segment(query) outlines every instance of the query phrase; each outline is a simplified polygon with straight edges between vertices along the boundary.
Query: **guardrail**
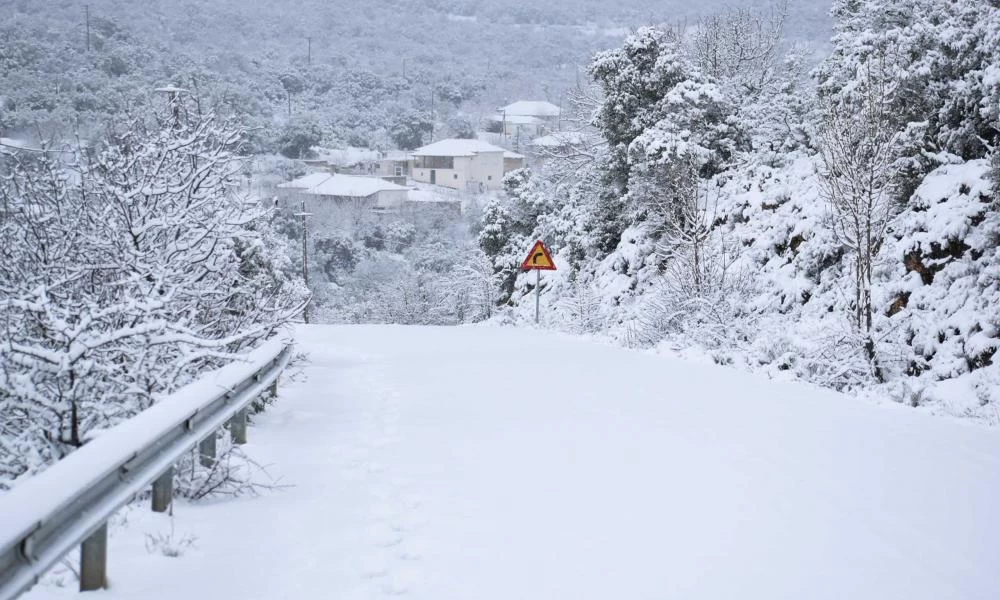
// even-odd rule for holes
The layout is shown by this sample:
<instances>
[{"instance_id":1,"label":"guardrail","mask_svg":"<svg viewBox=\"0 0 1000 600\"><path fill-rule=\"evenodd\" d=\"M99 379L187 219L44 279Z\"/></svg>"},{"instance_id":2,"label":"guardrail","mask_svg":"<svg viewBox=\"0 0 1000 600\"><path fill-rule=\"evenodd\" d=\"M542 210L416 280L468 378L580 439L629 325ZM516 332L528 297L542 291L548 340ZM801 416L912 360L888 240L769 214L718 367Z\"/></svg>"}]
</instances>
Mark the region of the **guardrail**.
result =
<instances>
[{"instance_id":1,"label":"guardrail","mask_svg":"<svg viewBox=\"0 0 1000 600\"><path fill-rule=\"evenodd\" d=\"M228 423L234 443L246 443L247 406L270 388L276 394L278 378L291 357L291 339L274 339L245 356L243 360L214 371L169 396L133 418L105 432L65 458L0 497L0 600L11 600L32 587L44 573L79 544L81 549L80 588L83 592L107 587L107 519L152 484L152 510L164 513L171 504L173 485L173 466L183 454L198 445L201 463L209 466L216 460L216 433Z\"/></svg>"}]
</instances>

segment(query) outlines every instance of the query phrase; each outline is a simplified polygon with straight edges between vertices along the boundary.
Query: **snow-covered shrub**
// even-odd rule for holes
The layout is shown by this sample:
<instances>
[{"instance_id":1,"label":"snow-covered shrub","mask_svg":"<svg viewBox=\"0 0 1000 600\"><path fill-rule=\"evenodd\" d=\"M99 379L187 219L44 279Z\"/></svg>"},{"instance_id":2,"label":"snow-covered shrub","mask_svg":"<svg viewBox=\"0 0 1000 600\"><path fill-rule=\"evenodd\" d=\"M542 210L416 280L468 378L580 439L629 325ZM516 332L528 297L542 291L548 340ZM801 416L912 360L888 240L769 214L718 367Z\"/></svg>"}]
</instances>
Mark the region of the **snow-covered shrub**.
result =
<instances>
[{"instance_id":1,"label":"snow-covered shrub","mask_svg":"<svg viewBox=\"0 0 1000 600\"><path fill-rule=\"evenodd\" d=\"M101 146L42 153L8 153L0 157L7 173L0 181L0 307L0 327L6 332L0 346L0 488L18 476L39 470L87 441L96 432L130 417L205 370L216 367L271 334L299 311L305 291L288 276L291 265L268 225L266 212L233 191L241 168L237 153L244 131L208 116L190 121L169 116L161 122L139 119L115 125Z\"/></svg>"},{"instance_id":2,"label":"snow-covered shrub","mask_svg":"<svg viewBox=\"0 0 1000 600\"><path fill-rule=\"evenodd\" d=\"M197 447L183 456L175 466L175 486L174 491L177 496L191 500L199 500L222 497L255 496L266 490L274 489L281 486L267 472L264 467L248 456L241 447L232 443L231 437L224 432L216 433L216 445L217 456L210 466L205 466L200 463L199 451Z\"/></svg>"}]
</instances>

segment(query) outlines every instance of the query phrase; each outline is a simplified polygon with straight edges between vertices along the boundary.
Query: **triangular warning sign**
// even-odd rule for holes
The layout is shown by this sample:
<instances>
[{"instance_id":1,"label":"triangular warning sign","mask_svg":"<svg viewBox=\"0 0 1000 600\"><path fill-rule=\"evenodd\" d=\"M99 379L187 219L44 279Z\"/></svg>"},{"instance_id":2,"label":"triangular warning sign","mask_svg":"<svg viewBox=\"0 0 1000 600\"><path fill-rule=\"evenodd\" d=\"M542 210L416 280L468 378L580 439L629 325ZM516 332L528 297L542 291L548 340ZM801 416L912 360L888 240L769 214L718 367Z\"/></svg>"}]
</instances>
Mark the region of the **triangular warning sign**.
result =
<instances>
[{"instance_id":1,"label":"triangular warning sign","mask_svg":"<svg viewBox=\"0 0 1000 600\"><path fill-rule=\"evenodd\" d=\"M540 239L535 244L522 264L522 270L556 270L555 264L548 249Z\"/></svg>"}]
</instances>

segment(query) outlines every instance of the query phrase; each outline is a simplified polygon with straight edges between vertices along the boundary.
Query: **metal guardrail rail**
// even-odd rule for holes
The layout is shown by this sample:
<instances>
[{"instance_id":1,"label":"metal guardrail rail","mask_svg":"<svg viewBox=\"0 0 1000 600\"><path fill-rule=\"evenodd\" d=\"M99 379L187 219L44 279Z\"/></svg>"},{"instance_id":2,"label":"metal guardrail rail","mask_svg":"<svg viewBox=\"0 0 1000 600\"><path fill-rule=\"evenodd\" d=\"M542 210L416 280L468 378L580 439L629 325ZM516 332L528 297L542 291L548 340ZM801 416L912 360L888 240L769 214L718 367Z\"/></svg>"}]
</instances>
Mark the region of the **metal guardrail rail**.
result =
<instances>
[{"instance_id":1,"label":"metal guardrail rail","mask_svg":"<svg viewBox=\"0 0 1000 600\"><path fill-rule=\"evenodd\" d=\"M133 418L109 430L54 465L0 496L0 600L12 600L35 585L41 576L79 544L81 548L80 590L100 589L106 586L107 521L116 511L152 484L152 509L158 512L167 511L172 496L173 466L184 453L199 445L201 464L211 465L215 458L216 433L228 423L234 443L246 443L247 407L271 387L275 393L278 378L290 360L291 340L273 340L250 354L250 362L223 368L164 399Z\"/></svg>"}]
</instances>

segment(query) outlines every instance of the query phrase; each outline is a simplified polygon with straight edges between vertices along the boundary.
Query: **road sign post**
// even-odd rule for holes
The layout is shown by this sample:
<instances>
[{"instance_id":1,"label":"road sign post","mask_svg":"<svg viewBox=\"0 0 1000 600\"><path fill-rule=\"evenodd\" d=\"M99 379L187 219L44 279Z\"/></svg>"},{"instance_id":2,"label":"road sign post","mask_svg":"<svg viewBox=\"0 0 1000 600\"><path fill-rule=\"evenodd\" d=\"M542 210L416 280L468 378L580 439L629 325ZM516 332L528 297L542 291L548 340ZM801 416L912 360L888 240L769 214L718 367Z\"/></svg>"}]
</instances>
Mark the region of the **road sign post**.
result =
<instances>
[{"instance_id":1,"label":"road sign post","mask_svg":"<svg viewBox=\"0 0 1000 600\"><path fill-rule=\"evenodd\" d=\"M540 272L543 270L557 270L550 252L541 240L537 240L522 265L522 270L535 270L536 274L535 297L535 320L536 324L540 322Z\"/></svg>"},{"instance_id":2,"label":"road sign post","mask_svg":"<svg viewBox=\"0 0 1000 600\"><path fill-rule=\"evenodd\" d=\"M535 319L536 325L540 320L540 276L541 270L535 269L536 275L535 298Z\"/></svg>"}]
</instances>

